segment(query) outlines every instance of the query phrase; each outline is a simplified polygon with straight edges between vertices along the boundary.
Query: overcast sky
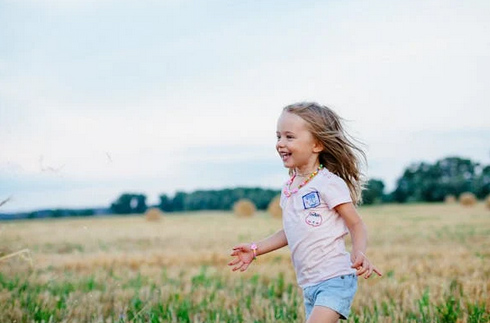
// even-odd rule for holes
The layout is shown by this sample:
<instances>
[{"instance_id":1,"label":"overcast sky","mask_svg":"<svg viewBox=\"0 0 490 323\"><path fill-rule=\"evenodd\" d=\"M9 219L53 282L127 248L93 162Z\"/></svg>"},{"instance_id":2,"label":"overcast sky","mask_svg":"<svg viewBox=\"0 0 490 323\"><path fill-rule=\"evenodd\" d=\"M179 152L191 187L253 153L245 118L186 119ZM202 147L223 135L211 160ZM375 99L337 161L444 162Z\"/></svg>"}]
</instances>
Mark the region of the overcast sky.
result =
<instances>
[{"instance_id":1,"label":"overcast sky","mask_svg":"<svg viewBox=\"0 0 490 323\"><path fill-rule=\"evenodd\" d=\"M352 134L364 143L369 162L367 172L368 177L382 179L390 190L394 188L396 180L410 163L435 160L456 155L490 165L490 0L451 1L220 1L0 0L0 201L12 198L0 208L0 212L32 210L40 208L108 206L123 192L146 193L151 204L157 202L159 193L172 195L175 191L243 186L279 187L288 176L275 150L276 120L283 106L298 101L316 101L331 107L344 117Z\"/></svg>"}]
</instances>

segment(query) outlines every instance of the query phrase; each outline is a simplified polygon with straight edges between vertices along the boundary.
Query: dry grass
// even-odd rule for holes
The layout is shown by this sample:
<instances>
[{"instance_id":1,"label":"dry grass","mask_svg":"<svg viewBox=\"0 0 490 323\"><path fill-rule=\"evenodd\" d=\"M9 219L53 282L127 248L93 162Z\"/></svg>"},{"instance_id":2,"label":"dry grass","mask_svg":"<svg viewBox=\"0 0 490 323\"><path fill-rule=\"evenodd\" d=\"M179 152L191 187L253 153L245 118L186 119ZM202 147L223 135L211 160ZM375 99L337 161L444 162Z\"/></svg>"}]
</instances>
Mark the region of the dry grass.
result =
<instances>
[{"instance_id":1,"label":"dry grass","mask_svg":"<svg viewBox=\"0 0 490 323\"><path fill-rule=\"evenodd\" d=\"M446 203L453 204L457 202L457 200L455 196L453 195L448 195L446 196L445 197L444 202Z\"/></svg>"},{"instance_id":2,"label":"dry grass","mask_svg":"<svg viewBox=\"0 0 490 323\"><path fill-rule=\"evenodd\" d=\"M490 209L490 195L488 195L485 199L485 204L488 209Z\"/></svg>"},{"instance_id":3,"label":"dry grass","mask_svg":"<svg viewBox=\"0 0 490 323\"><path fill-rule=\"evenodd\" d=\"M282 210L280 206L280 195L278 195L269 203L267 211L272 217L277 218L282 218Z\"/></svg>"},{"instance_id":4,"label":"dry grass","mask_svg":"<svg viewBox=\"0 0 490 323\"><path fill-rule=\"evenodd\" d=\"M26 248L32 252L33 268L20 257L12 257L0 263L0 316L6 321L52 321L75 322L129 321L139 319L143 322L152 321L151 315L161 316L160 322L227 322L233 321L254 322L300 322L304 320L301 292L297 287L287 248L262 256L244 273L232 273L226 265L229 260L230 248L237 243L254 241L273 233L281 227L281 221L262 212L244 221L226 212L203 212L194 214L166 216L165 221L149 223L142 217L79 218L9 222L0 222L0 257ZM367 206L359 209L370 233L368 256L385 273L382 278L361 279L353 307L353 316L360 322L430 322L455 307L460 308L457 319L448 322L471 322L471 304L487 315L490 308L490 218L484 204L479 202L471 208L462 208L457 204L431 204ZM289 314L281 319L281 310Z\"/></svg>"},{"instance_id":5,"label":"dry grass","mask_svg":"<svg viewBox=\"0 0 490 323\"><path fill-rule=\"evenodd\" d=\"M162 220L163 214L160 209L156 208L149 208L145 213L145 219L148 221L153 222Z\"/></svg>"},{"instance_id":6,"label":"dry grass","mask_svg":"<svg viewBox=\"0 0 490 323\"><path fill-rule=\"evenodd\" d=\"M459 197L459 201L461 205L466 206L474 206L477 202L476 196L472 193L468 192L464 192L466 193L462 193Z\"/></svg>"},{"instance_id":7,"label":"dry grass","mask_svg":"<svg viewBox=\"0 0 490 323\"><path fill-rule=\"evenodd\" d=\"M251 200L247 199L242 199L238 201L233 205L233 210L235 214L236 215L240 217L249 217L253 216L256 212L256 207L254 203Z\"/></svg>"}]
</instances>

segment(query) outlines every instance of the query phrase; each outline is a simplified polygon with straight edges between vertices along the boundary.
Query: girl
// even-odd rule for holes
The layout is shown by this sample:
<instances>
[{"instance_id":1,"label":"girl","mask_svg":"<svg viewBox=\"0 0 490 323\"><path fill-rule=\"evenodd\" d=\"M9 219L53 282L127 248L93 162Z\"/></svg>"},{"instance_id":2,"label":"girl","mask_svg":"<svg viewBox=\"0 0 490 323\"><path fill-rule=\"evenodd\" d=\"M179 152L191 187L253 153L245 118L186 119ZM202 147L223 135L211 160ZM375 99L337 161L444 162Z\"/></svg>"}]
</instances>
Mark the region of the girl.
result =
<instances>
[{"instance_id":1,"label":"girl","mask_svg":"<svg viewBox=\"0 0 490 323\"><path fill-rule=\"evenodd\" d=\"M233 266L233 270L245 271L256 257L289 245L298 283L303 290L307 322L334 322L348 317L352 301L357 288L357 276L370 277L373 272L380 276L381 272L366 258L367 237L366 228L355 207L361 200L361 184L360 157L365 157L363 151L354 145L343 128L340 117L330 109L315 103L299 103L285 107L278 120L276 148L291 177L282 190L280 204L283 211L283 229L256 243L236 245L230 256L235 257L228 265ZM344 236L350 232L352 239L352 255L345 250Z\"/></svg>"}]
</instances>

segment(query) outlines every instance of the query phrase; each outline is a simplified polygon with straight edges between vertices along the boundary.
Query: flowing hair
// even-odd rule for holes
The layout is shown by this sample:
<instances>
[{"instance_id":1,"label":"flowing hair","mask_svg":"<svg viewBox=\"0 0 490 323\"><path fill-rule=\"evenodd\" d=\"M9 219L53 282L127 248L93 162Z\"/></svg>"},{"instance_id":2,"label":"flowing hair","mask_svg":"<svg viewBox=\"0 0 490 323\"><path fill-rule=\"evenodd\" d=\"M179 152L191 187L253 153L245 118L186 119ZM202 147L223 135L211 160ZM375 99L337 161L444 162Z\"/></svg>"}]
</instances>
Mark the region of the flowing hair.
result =
<instances>
[{"instance_id":1,"label":"flowing hair","mask_svg":"<svg viewBox=\"0 0 490 323\"><path fill-rule=\"evenodd\" d=\"M286 106L283 111L297 115L306 121L311 132L316 139L322 144L323 148L319 155L319 161L331 172L342 178L346 183L349 189L352 200L357 205L361 203L362 199L362 191L364 184L364 175L361 170L363 163L367 164L365 152L355 144L360 142L346 132L342 123L344 120L328 107L312 102L302 102Z\"/></svg>"}]
</instances>

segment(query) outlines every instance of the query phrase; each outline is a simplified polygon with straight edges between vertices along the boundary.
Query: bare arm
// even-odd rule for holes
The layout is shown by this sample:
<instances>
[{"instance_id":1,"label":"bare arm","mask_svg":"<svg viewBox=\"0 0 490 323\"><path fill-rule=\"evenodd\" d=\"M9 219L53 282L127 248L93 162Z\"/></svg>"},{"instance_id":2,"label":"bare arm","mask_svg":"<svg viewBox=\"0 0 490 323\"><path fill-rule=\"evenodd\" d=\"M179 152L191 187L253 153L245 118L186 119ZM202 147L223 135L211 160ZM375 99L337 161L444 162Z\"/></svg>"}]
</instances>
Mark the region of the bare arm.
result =
<instances>
[{"instance_id":1,"label":"bare arm","mask_svg":"<svg viewBox=\"0 0 490 323\"><path fill-rule=\"evenodd\" d=\"M283 228L272 235L262 240L257 243L257 255L262 255L281 248L286 246L287 245L288 245L287 239Z\"/></svg>"},{"instance_id":2,"label":"bare arm","mask_svg":"<svg viewBox=\"0 0 490 323\"><path fill-rule=\"evenodd\" d=\"M247 270L248 267L254 258L253 250L251 248L251 244L247 244L243 243L245 244L240 244L234 247L230 256L237 257L228 264L230 266L234 266L232 270L234 271L238 270L243 271ZM286 236L283 229L282 229L270 236L256 243L257 247L257 256L262 255L281 248L288 244Z\"/></svg>"},{"instance_id":3,"label":"bare arm","mask_svg":"<svg viewBox=\"0 0 490 323\"><path fill-rule=\"evenodd\" d=\"M352 203L343 203L334 208L343 218L348 228L352 238L352 249L351 259L353 263L352 267L358 269L357 275L359 276L365 274L364 278L369 278L373 271L380 276L383 274L373 265L371 263L365 255L367 247L367 231L364 223L358 213L356 209Z\"/></svg>"}]
</instances>

